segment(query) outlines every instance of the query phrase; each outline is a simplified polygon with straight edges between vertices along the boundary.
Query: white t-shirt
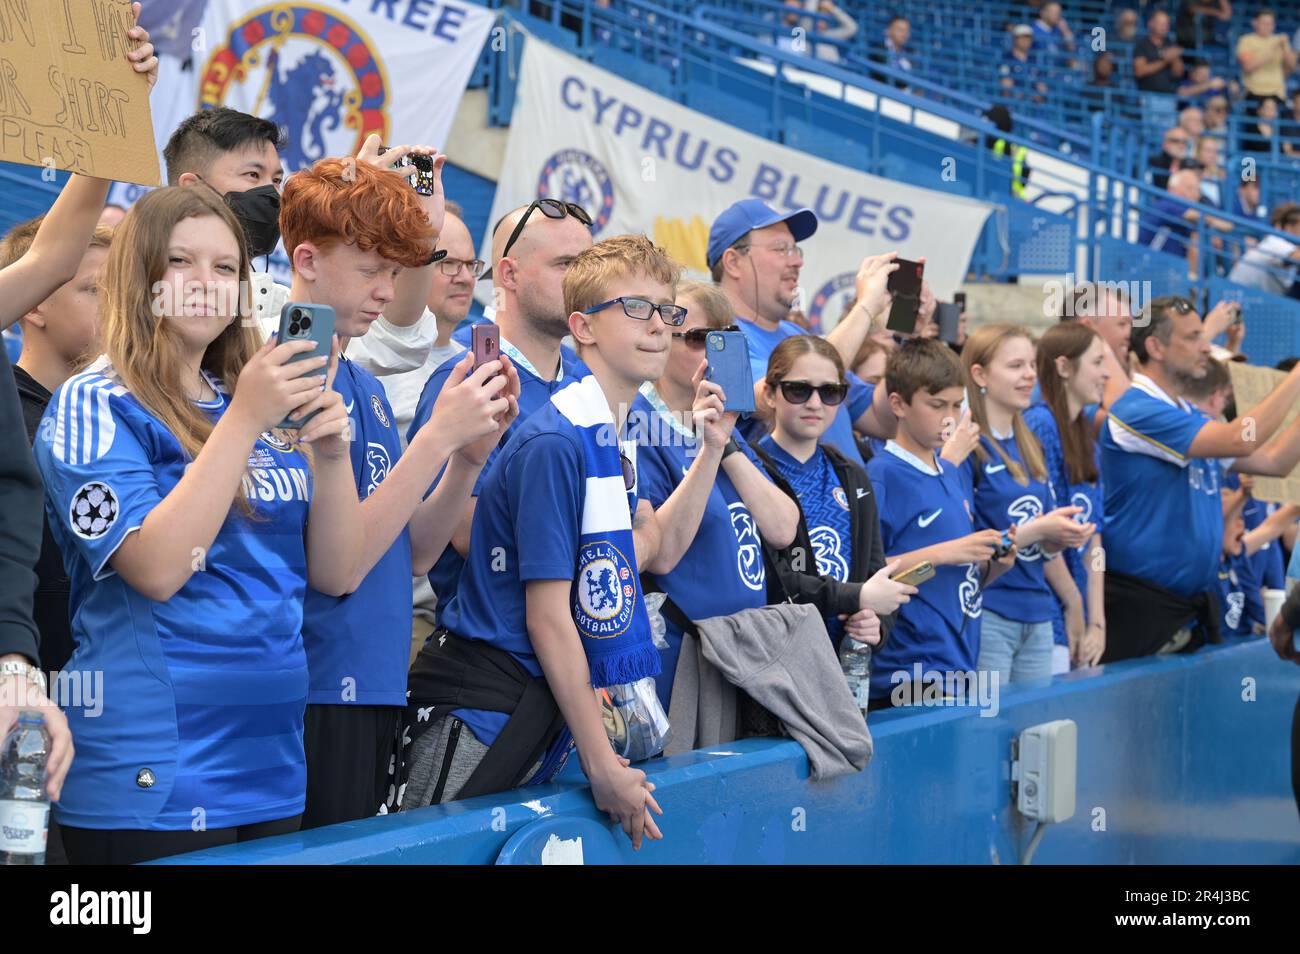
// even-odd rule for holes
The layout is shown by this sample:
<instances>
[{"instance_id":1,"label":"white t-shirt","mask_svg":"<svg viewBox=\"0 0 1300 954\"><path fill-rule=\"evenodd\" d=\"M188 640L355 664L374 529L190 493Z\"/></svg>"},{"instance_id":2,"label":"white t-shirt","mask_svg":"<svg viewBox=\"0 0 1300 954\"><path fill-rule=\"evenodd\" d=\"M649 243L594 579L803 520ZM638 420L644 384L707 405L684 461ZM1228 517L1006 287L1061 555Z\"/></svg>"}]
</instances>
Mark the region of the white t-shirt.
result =
<instances>
[{"instance_id":1,"label":"white t-shirt","mask_svg":"<svg viewBox=\"0 0 1300 954\"><path fill-rule=\"evenodd\" d=\"M1297 245L1279 236L1271 235L1264 237L1257 245L1247 251L1231 270L1229 279L1239 284L1280 295L1285 295L1296 278L1297 263L1289 258L1297 249Z\"/></svg>"},{"instance_id":2,"label":"white t-shirt","mask_svg":"<svg viewBox=\"0 0 1300 954\"><path fill-rule=\"evenodd\" d=\"M354 339L348 344L348 358L381 379L396 420L396 424L403 449L419 398L430 374L449 358L466 349L454 340L444 347L432 347L437 335L437 323L434 314L428 308L416 323L407 327L398 327L391 324L382 316L373 323L365 336Z\"/></svg>"}]
</instances>

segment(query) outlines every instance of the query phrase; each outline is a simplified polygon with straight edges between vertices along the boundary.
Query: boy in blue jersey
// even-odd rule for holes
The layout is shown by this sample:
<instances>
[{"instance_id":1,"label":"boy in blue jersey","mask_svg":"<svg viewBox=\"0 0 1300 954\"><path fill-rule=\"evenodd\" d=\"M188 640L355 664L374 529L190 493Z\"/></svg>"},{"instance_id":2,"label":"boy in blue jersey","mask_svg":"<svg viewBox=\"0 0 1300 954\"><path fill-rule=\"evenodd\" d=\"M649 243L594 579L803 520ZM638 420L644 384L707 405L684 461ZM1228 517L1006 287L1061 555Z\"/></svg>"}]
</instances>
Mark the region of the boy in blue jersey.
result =
<instances>
[{"instance_id":1,"label":"boy in blue jersey","mask_svg":"<svg viewBox=\"0 0 1300 954\"><path fill-rule=\"evenodd\" d=\"M561 390L517 429L494 463L480 491L467 563L458 591L443 614L444 626L424 647L412 669L409 720L412 737L404 809L552 779L575 742L597 806L612 815L638 848L643 837L658 838L652 784L613 753L594 690L656 674L661 664L653 642L637 573L669 573L694 536L735 417L723 414L719 387L700 383L692 413L704 440L685 480L658 512L637 497L636 446L622 432L639 386L662 375L668 355L670 327L681 324L685 310L673 304L680 267L644 236L621 236L596 244L575 259L563 281L569 326L589 372Z\"/></svg>"},{"instance_id":2,"label":"boy in blue jersey","mask_svg":"<svg viewBox=\"0 0 1300 954\"><path fill-rule=\"evenodd\" d=\"M866 467L876 493L886 559L908 569L926 560L935 566L935 577L919 585L917 593L899 609L889 639L876 651L871 676L872 709L904 704L920 697L922 686L910 685L917 679L947 681L947 674L974 673L978 656L982 588L1010 567L1015 559L1015 548L995 559L1002 532L994 529L975 531L970 491L958 468L938 455L960 414L964 396L961 367L946 345L932 338L905 341L889 359L884 382L898 425L897 435Z\"/></svg>"},{"instance_id":3,"label":"boy in blue jersey","mask_svg":"<svg viewBox=\"0 0 1300 954\"><path fill-rule=\"evenodd\" d=\"M520 377L519 416L512 429L549 402L552 393L572 382L581 365L573 351L561 343L569 332L562 288L563 277L574 258L592 245L590 226L564 206L558 206L564 214L555 218L556 206L531 203L505 215L494 230L491 270L501 353L509 357ZM476 499L481 487L481 476L449 545L441 552L427 576L436 597L438 623L444 608L455 594L468 552ZM420 396L408 434L409 441L427 424L433 406L457 362L449 359L430 376Z\"/></svg>"},{"instance_id":4,"label":"boy in blue jersey","mask_svg":"<svg viewBox=\"0 0 1300 954\"><path fill-rule=\"evenodd\" d=\"M369 816L395 805L394 771L409 659L409 610L413 568L424 572L445 546L487 454L514 416L519 382L508 359L472 370L472 356L459 360L434 410L431 426L402 452L390 403L377 379L343 357L334 383L351 421L350 459L366 525L365 543L346 595L339 597L308 590L302 631L310 676L305 731L308 773L305 829ZM285 187L279 223L295 269L290 300L333 306L341 350L364 333L392 299L403 271L428 265L443 212L437 161L434 196L424 204L402 175L348 160L327 159L293 176ZM448 474L438 492L422 500L426 487L445 462Z\"/></svg>"},{"instance_id":5,"label":"boy in blue jersey","mask_svg":"<svg viewBox=\"0 0 1300 954\"><path fill-rule=\"evenodd\" d=\"M1287 411L1300 395L1300 369L1294 370L1265 399L1233 421L1213 421L1185 400L1187 385L1207 375L1210 345L1203 333L1201 317L1185 298L1163 297L1151 301L1145 321L1134 328L1132 341L1141 369L1124 395L1112 406L1100 438L1107 527L1106 616L1108 628L1105 662L1185 648L1192 640L1192 619L1198 619L1206 638L1213 638L1219 623L1212 617L1208 594L1213 591L1222 548L1221 460L1231 458L1233 471L1284 476L1300 461L1300 418L1277 435Z\"/></svg>"},{"instance_id":6,"label":"boy in blue jersey","mask_svg":"<svg viewBox=\"0 0 1300 954\"><path fill-rule=\"evenodd\" d=\"M803 208L782 215L757 198L739 200L716 217L710 229L707 257L713 279L727 296L746 335L756 393L759 397L772 351L785 338L806 332L788 319L796 297L804 253L798 243L814 235L818 222L813 210ZM855 464L866 466L853 435L855 430L881 439L893 436L895 425L885 396L850 373L849 394L823 438ZM894 253L866 258L858 277L859 305L849 317L843 338L831 337L847 367L851 364L874 318L882 320L891 297L886 287L888 274L895 270ZM762 436L761 423L752 417L744 424L745 435L753 441ZM926 286L921 318L926 320L935 306Z\"/></svg>"}]
</instances>

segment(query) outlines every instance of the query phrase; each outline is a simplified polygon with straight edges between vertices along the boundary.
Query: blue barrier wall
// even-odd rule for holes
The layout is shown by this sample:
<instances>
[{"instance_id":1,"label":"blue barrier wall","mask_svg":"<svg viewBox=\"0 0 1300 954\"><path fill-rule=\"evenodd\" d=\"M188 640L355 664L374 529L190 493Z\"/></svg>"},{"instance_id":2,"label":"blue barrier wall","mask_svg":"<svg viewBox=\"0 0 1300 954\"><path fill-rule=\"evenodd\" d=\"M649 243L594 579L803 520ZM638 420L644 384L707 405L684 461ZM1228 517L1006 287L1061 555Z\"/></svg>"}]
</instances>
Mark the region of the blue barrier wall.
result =
<instances>
[{"instance_id":1,"label":"blue barrier wall","mask_svg":"<svg viewBox=\"0 0 1300 954\"><path fill-rule=\"evenodd\" d=\"M631 863L1014 863L1032 830L1010 803L1010 745L1021 729L1065 717L1078 724L1078 797L1074 818L1048 828L1034 863L1295 863L1300 860L1300 823L1289 782L1291 717L1300 687L1300 667L1280 662L1263 639L1214 647L1190 656L1134 661L1059 677L1049 686L1003 688L998 714L986 718L969 709L930 709L872 714L876 756L863 773L827 782L812 782L803 751L796 742L754 739L650 763L666 838L635 853L593 804L578 779L169 859L181 864L495 863L506 844L540 819L584 833L586 858L607 857Z\"/></svg>"}]
</instances>

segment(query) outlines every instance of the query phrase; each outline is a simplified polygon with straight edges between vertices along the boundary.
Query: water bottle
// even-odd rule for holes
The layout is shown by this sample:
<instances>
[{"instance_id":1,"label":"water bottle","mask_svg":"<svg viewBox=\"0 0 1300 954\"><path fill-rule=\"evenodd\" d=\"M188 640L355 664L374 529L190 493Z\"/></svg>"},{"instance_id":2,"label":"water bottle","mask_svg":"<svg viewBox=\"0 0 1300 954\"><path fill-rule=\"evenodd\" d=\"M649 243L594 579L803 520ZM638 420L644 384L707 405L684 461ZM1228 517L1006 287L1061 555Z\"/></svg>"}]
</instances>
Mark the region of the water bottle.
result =
<instances>
[{"instance_id":1,"label":"water bottle","mask_svg":"<svg viewBox=\"0 0 1300 954\"><path fill-rule=\"evenodd\" d=\"M870 685L869 679L871 648L868 644L857 641L846 635L842 640L839 655L839 660L849 688L855 699L858 708L865 713L868 709Z\"/></svg>"},{"instance_id":2,"label":"water bottle","mask_svg":"<svg viewBox=\"0 0 1300 954\"><path fill-rule=\"evenodd\" d=\"M45 860L49 804L45 786L47 762L50 745L42 716L38 712L21 712L17 723L5 739L3 751L0 755L0 865L43 865Z\"/></svg>"}]
</instances>

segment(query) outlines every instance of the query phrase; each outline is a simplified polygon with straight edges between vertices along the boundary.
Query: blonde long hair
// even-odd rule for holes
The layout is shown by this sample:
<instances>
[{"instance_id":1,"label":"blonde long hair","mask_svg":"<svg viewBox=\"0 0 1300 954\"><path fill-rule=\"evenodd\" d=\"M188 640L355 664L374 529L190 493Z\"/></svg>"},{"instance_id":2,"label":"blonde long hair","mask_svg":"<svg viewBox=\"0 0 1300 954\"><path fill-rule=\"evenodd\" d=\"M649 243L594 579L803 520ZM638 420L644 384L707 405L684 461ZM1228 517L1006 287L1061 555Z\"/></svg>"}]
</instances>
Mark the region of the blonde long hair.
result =
<instances>
[{"instance_id":1,"label":"blonde long hair","mask_svg":"<svg viewBox=\"0 0 1300 954\"><path fill-rule=\"evenodd\" d=\"M171 235L176 224L190 217L215 216L232 232L238 244L240 289L236 318L208 345L200 366L223 383L233 396L240 372L263 343L245 293L250 275L250 263L241 226L222 200L208 189L194 186L164 187L143 195L116 229L103 271L100 333L105 353L122 385L172 433L189 459L196 458L213 430L213 421L187 398L182 378L182 344L168 317L158 314L156 287L165 274ZM243 511L251 510L241 487L235 499Z\"/></svg>"},{"instance_id":2,"label":"blonde long hair","mask_svg":"<svg viewBox=\"0 0 1300 954\"><path fill-rule=\"evenodd\" d=\"M1008 456L990 428L985 399L970 373L974 364L987 368L998 350L1006 341L1016 337L1024 338L1033 346L1035 341L1025 328L1006 323L995 323L978 327L971 332L962 350L962 363L971 417L980 427L982 435L987 437L1010 474L1021 486L1029 483L1024 466ZM1029 474L1039 481L1047 481L1047 474L1041 445L1017 410L1013 417L1013 435ZM982 442L974 448L980 462L985 464L990 457Z\"/></svg>"}]
</instances>

